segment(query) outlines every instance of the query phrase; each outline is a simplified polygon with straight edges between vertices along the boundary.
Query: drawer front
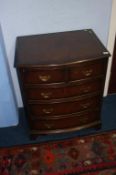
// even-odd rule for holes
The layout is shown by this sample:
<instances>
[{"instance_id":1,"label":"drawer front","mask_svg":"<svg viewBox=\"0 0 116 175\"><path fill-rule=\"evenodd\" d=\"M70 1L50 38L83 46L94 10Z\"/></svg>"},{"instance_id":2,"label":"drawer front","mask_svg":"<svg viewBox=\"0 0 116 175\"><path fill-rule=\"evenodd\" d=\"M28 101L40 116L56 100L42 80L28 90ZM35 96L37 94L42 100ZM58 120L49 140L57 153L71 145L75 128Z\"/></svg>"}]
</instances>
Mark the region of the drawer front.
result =
<instances>
[{"instance_id":1,"label":"drawer front","mask_svg":"<svg viewBox=\"0 0 116 175\"><path fill-rule=\"evenodd\" d=\"M30 87L26 87L25 89L25 93L27 100L42 100L57 99L69 97L72 97L86 94L90 93L97 92L101 91L103 88L103 79L95 79L97 80L89 81L84 81L83 83L70 85L65 87L57 87L53 88L53 87L51 88L46 86L40 87L41 86Z\"/></svg>"},{"instance_id":2,"label":"drawer front","mask_svg":"<svg viewBox=\"0 0 116 175\"><path fill-rule=\"evenodd\" d=\"M88 63L90 64L86 63L87 64L83 63L83 65L81 62L80 67L78 64L76 67L76 65L70 68L69 79L71 81L83 79L89 78L93 78L93 77L105 74L106 70L106 65L108 65L104 62L100 60L99 61L95 61Z\"/></svg>"},{"instance_id":3,"label":"drawer front","mask_svg":"<svg viewBox=\"0 0 116 175\"><path fill-rule=\"evenodd\" d=\"M92 96L89 97L85 99L81 99L76 101L65 102L61 103L43 104L34 104L29 105L29 113L33 116L38 116L38 118L43 116L44 117L50 116L54 116L70 114L79 112L85 110L89 109L93 109L99 106L100 106L101 97L97 96L92 97Z\"/></svg>"},{"instance_id":4,"label":"drawer front","mask_svg":"<svg viewBox=\"0 0 116 175\"><path fill-rule=\"evenodd\" d=\"M51 70L38 69L34 68L36 69L32 68L34 69L30 68L26 68L24 69L20 69L20 73L24 84L34 84L38 83L41 84L52 83L50 82L54 83L61 82L65 81L65 71L62 69L55 69L51 68Z\"/></svg>"},{"instance_id":5,"label":"drawer front","mask_svg":"<svg viewBox=\"0 0 116 175\"><path fill-rule=\"evenodd\" d=\"M90 112L86 112L79 116L78 115L76 116L72 116L65 118L56 119L48 120L34 120L30 122L31 129L38 130L48 130L63 129L71 128L75 127L79 127L87 124L91 124L92 122L99 121L100 119L99 111L90 111L92 112L88 111Z\"/></svg>"},{"instance_id":6,"label":"drawer front","mask_svg":"<svg viewBox=\"0 0 116 175\"><path fill-rule=\"evenodd\" d=\"M78 63L73 66L68 65L64 67L60 68L60 67L58 68L52 67L48 69L47 68L42 69L38 68L20 68L19 71L22 78L24 84L41 84L52 83L56 83L70 81L85 79L90 77L94 77L99 75L103 75L105 73L106 69L106 62L103 61L105 60L98 60L96 61L92 61L80 63Z\"/></svg>"}]
</instances>

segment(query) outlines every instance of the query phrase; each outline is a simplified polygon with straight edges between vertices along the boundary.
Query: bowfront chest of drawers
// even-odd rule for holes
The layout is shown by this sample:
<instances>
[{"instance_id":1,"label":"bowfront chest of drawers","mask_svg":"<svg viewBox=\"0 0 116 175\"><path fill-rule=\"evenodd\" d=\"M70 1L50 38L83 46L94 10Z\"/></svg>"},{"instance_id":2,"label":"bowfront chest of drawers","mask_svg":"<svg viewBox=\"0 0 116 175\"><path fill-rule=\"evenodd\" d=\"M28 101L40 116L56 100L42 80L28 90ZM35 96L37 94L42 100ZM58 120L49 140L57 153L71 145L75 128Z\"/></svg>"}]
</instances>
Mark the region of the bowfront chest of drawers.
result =
<instances>
[{"instance_id":1,"label":"bowfront chest of drawers","mask_svg":"<svg viewBox=\"0 0 116 175\"><path fill-rule=\"evenodd\" d=\"M105 80L107 65L109 54L105 47L102 44L95 34L91 29L86 29L88 30L84 30L46 34L27 36L17 37L16 47L15 64L17 71L25 112L29 125L30 131L30 135L46 134L53 133L58 133L79 130L83 128L94 127L99 127L101 123L101 114L102 100Z\"/></svg>"}]
</instances>

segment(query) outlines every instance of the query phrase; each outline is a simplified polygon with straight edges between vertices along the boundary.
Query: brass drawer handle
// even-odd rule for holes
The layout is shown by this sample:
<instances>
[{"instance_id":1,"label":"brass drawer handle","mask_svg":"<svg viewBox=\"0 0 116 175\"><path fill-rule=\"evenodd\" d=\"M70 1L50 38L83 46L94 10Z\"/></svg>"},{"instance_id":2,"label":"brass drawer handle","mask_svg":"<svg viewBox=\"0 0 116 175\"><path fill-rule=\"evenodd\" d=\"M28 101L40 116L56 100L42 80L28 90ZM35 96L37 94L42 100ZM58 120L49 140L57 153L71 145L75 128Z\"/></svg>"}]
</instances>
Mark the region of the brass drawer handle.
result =
<instances>
[{"instance_id":1,"label":"brass drawer handle","mask_svg":"<svg viewBox=\"0 0 116 175\"><path fill-rule=\"evenodd\" d=\"M91 104L92 103L84 103L86 104L81 104L81 105L84 109L88 108Z\"/></svg>"},{"instance_id":2,"label":"brass drawer handle","mask_svg":"<svg viewBox=\"0 0 116 175\"><path fill-rule=\"evenodd\" d=\"M41 95L44 99L46 99L51 98L49 97L53 94L50 92L42 92Z\"/></svg>"},{"instance_id":3,"label":"brass drawer handle","mask_svg":"<svg viewBox=\"0 0 116 175\"><path fill-rule=\"evenodd\" d=\"M49 75L40 75L38 76L41 81L46 82L52 77Z\"/></svg>"},{"instance_id":4,"label":"brass drawer handle","mask_svg":"<svg viewBox=\"0 0 116 175\"><path fill-rule=\"evenodd\" d=\"M91 69L83 71L83 73L85 76L89 76L92 75L93 71L93 69Z\"/></svg>"},{"instance_id":5,"label":"brass drawer handle","mask_svg":"<svg viewBox=\"0 0 116 175\"><path fill-rule=\"evenodd\" d=\"M54 127L54 125L52 124L44 123L44 126L48 129L50 129Z\"/></svg>"},{"instance_id":6,"label":"brass drawer handle","mask_svg":"<svg viewBox=\"0 0 116 175\"><path fill-rule=\"evenodd\" d=\"M49 114L53 112L53 108L47 109L44 108L42 111L44 112L42 113Z\"/></svg>"}]
</instances>

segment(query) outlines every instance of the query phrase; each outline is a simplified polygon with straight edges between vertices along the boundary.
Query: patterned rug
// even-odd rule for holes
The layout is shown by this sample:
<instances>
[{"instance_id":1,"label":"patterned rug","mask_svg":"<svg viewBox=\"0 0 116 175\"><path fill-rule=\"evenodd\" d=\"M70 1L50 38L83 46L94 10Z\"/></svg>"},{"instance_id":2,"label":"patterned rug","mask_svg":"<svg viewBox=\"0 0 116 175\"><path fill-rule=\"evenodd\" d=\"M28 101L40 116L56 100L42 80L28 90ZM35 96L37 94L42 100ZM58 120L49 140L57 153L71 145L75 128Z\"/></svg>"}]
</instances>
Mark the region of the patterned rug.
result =
<instances>
[{"instance_id":1,"label":"patterned rug","mask_svg":"<svg viewBox=\"0 0 116 175\"><path fill-rule=\"evenodd\" d=\"M116 131L111 131L95 135L85 136L78 137L61 141L53 141L46 143L27 145L18 146L7 148L0 148L0 175L82 175L116 175Z\"/></svg>"}]
</instances>

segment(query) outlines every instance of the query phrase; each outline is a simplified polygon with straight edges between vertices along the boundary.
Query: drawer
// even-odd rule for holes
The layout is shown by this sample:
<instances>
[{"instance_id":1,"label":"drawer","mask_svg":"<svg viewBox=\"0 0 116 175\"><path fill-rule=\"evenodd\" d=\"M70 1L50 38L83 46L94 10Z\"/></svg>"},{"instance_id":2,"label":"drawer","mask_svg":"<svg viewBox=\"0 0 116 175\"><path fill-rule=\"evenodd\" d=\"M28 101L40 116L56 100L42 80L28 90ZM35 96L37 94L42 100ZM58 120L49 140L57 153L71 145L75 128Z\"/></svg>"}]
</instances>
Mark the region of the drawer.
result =
<instances>
[{"instance_id":1,"label":"drawer","mask_svg":"<svg viewBox=\"0 0 116 175\"><path fill-rule=\"evenodd\" d=\"M38 118L41 117L54 116L54 117L59 115L63 115L75 113L85 110L89 109L93 109L99 106L100 106L101 98L100 96L89 96L89 97L78 99L72 101L64 102L59 102L48 104L50 103L46 104L30 104L29 107L29 113L33 116L38 116Z\"/></svg>"},{"instance_id":2,"label":"drawer","mask_svg":"<svg viewBox=\"0 0 116 175\"><path fill-rule=\"evenodd\" d=\"M98 61L93 61L78 63L73 66L67 65L66 64L63 68L62 66L58 68L53 67L49 68L20 68L19 71L24 84L42 84L53 83L57 83L71 81L85 79L91 77L91 78L99 75L103 75L105 73L106 67L106 60L104 63L104 60L96 60Z\"/></svg>"},{"instance_id":3,"label":"drawer","mask_svg":"<svg viewBox=\"0 0 116 175\"><path fill-rule=\"evenodd\" d=\"M65 80L66 75L65 74L65 70L63 69L57 69L51 68L46 70L42 69L34 68L22 68L24 69L20 69L20 74L24 84L35 84L37 83L42 84L51 83L64 82Z\"/></svg>"},{"instance_id":4,"label":"drawer","mask_svg":"<svg viewBox=\"0 0 116 175\"><path fill-rule=\"evenodd\" d=\"M83 81L80 83L71 83L71 84L66 86L66 85L61 87L57 86L53 87L47 86L29 86L25 87L25 91L24 89L25 95L27 100L42 100L57 99L69 97L72 97L86 94L96 92L102 91L104 82L102 78L98 78L100 79L96 79L87 81Z\"/></svg>"},{"instance_id":5,"label":"drawer","mask_svg":"<svg viewBox=\"0 0 116 175\"><path fill-rule=\"evenodd\" d=\"M68 129L72 128L79 127L83 126L87 124L92 124L90 123L98 121L100 120L100 116L99 111L89 111L84 113L83 113L79 115L74 115L74 116L72 115L69 117L57 119L43 120L34 120L30 121L30 125L31 129L38 130L54 130L61 129L65 129L69 128Z\"/></svg>"},{"instance_id":6,"label":"drawer","mask_svg":"<svg viewBox=\"0 0 116 175\"><path fill-rule=\"evenodd\" d=\"M104 75L106 71L107 62L104 62L104 60L96 60L98 61L88 62L87 62L79 64L76 65L76 64L70 68L69 79L71 81L83 79L90 78L92 78L100 75Z\"/></svg>"}]
</instances>

